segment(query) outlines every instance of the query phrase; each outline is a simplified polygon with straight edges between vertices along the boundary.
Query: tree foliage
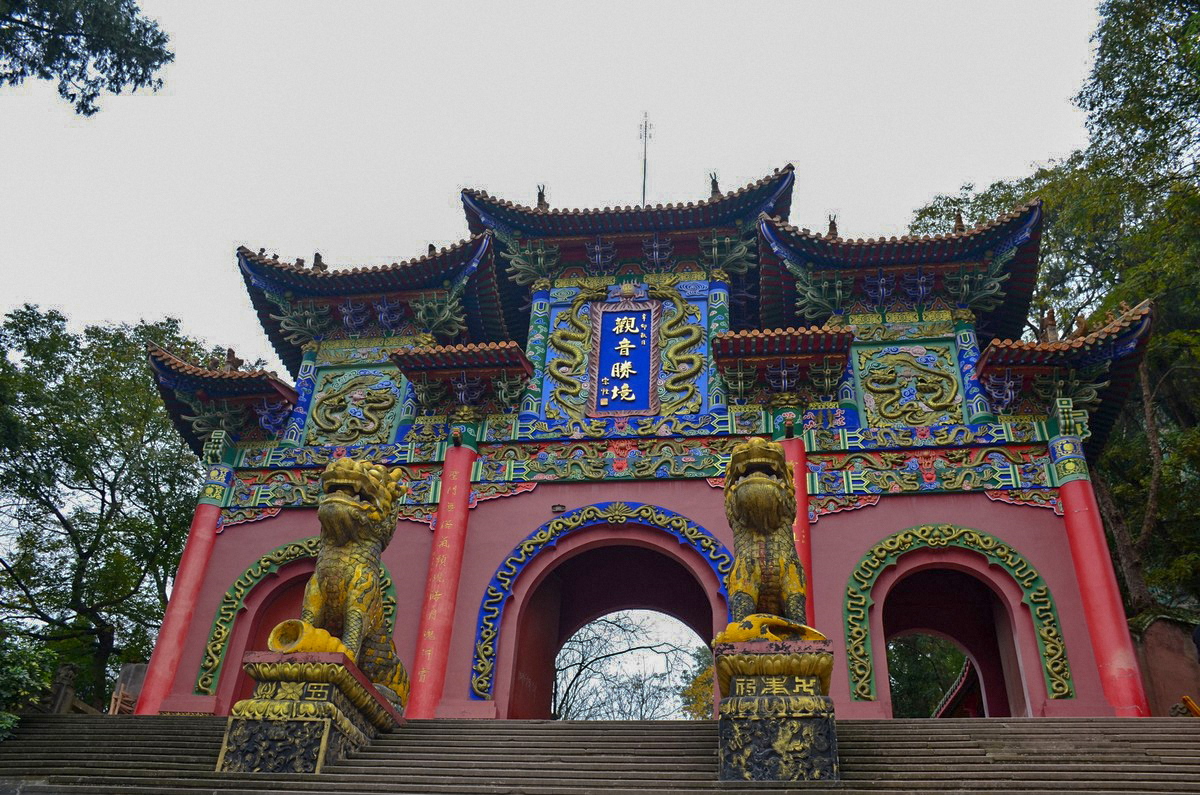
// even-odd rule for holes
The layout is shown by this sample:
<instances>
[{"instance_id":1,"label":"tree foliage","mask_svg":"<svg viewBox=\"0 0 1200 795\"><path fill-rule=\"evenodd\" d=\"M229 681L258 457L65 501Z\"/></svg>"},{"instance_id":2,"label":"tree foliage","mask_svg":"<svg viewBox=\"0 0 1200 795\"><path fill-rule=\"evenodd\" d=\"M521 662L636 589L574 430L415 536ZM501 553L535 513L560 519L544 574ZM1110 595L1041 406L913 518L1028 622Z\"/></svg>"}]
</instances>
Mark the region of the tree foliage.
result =
<instances>
[{"instance_id":1,"label":"tree foliage","mask_svg":"<svg viewBox=\"0 0 1200 795\"><path fill-rule=\"evenodd\" d=\"M149 88L156 91L163 84L155 73L175 58L167 47L168 37L155 22L143 16L135 0L0 0L0 82L17 86L29 77L58 81L58 94L73 105L77 113L89 117L98 111L97 99L102 90L117 94L127 89Z\"/></svg>"},{"instance_id":2,"label":"tree foliage","mask_svg":"<svg viewBox=\"0 0 1200 795\"><path fill-rule=\"evenodd\" d=\"M7 410L17 423L0 454L0 617L14 635L44 641L62 661L78 665L78 696L96 705L103 702L107 680L120 662L146 660L162 615L195 503L195 488L201 474L198 463L171 424L145 363L145 342L153 339L175 350L197 354L200 346L182 336L176 321L88 327L79 334L69 331L63 315L28 305L7 315L0 327L0 389L8 394Z\"/></svg>"},{"instance_id":3,"label":"tree foliage","mask_svg":"<svg viewBox=\"0 0 1200 795\"><path fill-rule=\"evenodd\" d=\"M943 698L958 679L966 659L962 651L952 642L940 637L922 634L910 634L888 641L887 647L888 667L892 701L893 717L912 718L931 717Z\"/></svg>"},{"instance_id":4,"label":"tree foliage","mask_svg":"<svg viewBox=\"0 0 1200 795\"><path fill-rule=\"evenodd\" d=\"M623 611L602 617L582 627L563 644L556 658L552 706L552 717L563 720L662 720L682 717L680 692L690 673L691 648L668 640L661 640L663 616L643 611Z\"/></svg>"},{"instance_id":5,"label":"tree foliage","mask_svg":"<svg viewBox=\"0 0 1200 795\"><path fill-rule=\"evenodd\" d=\"M45 646L27 638L13 637L5 625L0 622L0 739L4 739L19 720L17 712L33 704L50 688L54 662L54 656Z\"/></svg>"},{"instance_id":6,"label":"tree foliage","mask_svg":"<svg viewBox=\"0 0 1200 795\"><path fill-rule=\"evenodd\" d=\"M712 649L705 645L693 650L692 671L685 678L685 684L680 693L684 716L693 720L704 720L713 718L714 694L714 659Z\"/></svg>"},{"instance_id":7,"label":"tree foliage","mask_svg":"<svg viewBox=\"0 0 1200 795\"><path fill-rule=\"evenodd\" d=\"M1200 605L1200 453L1200 281L1200 185L1196 161L1200 143L1200 3L1189 1L1109 0L1102 4L1095 67L1075 102L1088 113L1089 146L1017 180L997 182L979 191L967 184L956 194L939 195L915 213L912 231L925 234L951 231L955 211L978 224L1035 197L1044 200L1045 219L1040 280L1027 327L1034 332L1046 310L1054 310L1063 333L1076 327L1095 328L1121 304L1153 299L1155 330L1131 398L1116 423L1092 475L1131 612L1142 612L1158 603Z\"/></svg>"},{"instance_id":8,"label":"tree foliage","mask_svg":"<svg viewBox=\"0 0 1200 795\"><path fill-rule=\"evenodd\" d=\"M1096 59L1089 79L1076 98L1077 105L1087 112L1092 151L1118 164L1121 171L1151 188L1180 178L1195 182L1200 145L1200 3L1195 0L1106 0L1100 6L1101 22L1093 38L1097 46Z\"/></svg>"}]
</instances>

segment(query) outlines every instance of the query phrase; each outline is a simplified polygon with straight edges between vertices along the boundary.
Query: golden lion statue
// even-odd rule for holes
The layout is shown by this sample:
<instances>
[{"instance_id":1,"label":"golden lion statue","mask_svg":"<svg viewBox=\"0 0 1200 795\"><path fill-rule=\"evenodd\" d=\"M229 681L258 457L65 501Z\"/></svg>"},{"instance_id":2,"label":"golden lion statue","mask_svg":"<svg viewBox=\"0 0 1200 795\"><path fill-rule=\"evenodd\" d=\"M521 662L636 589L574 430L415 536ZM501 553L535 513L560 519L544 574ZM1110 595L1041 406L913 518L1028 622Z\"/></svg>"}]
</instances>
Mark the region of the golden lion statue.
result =
<instances>
[{"instance_id":1,"label":"golden lion statue","mask_svg":"<svg viewBox=\"0 0 1200 795\"><path fill-rule=\"evenodd\" d=\"M797 507L792 470L780 444L753 437L734 447L726 473L724 491L726 516L734 535L734 566L725 579L733 622L716 638L716 642L798 639L813 640L824 639L823 635L805 625L805 576L797 555L793 531Z\"/></svg>"},{"instance_id":2,"label":"golden lion statue","mask_svg":"<svg viewBox=\"0 0 1200 795\"><path fill-rule=\"evenodd\" d=\"M268 640L269 650L288 653L340 651L350 658L389 701L401 708L407 703L409 684L407 672L399 659L384 615L380 556L392 538L396 526L399 500L403 493L401 470L341 457L331 462L321 474L321 492L318 513L321 529L321 544L314 573L306 585L300 618L283 622L273 629Z\"/></svg>"}]
</instances>

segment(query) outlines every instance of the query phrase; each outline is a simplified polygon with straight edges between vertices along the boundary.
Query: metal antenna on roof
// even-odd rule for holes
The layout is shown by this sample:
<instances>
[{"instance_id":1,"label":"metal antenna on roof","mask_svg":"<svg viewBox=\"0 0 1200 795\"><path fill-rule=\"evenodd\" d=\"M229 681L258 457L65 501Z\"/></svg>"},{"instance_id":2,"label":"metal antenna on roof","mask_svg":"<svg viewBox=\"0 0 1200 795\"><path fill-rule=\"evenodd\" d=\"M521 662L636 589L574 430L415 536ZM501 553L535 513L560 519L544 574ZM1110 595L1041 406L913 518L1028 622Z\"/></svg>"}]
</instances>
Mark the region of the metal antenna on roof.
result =
<instances>
[{"instance_id":1,"label":"metal antenna on roof","mask_svg":"<svg viewBox=\"0 0 1200 795\"><path fill-rule=\"evenodd\" d=\"M643 121L640 126L640 132L639 137L643 144L643 173L642 196L641 202L642 206L646 206L646 194L648 151L648 143L652 136L653 132L653 126L648 120L648 112L644 112Z\"/></svg>"}]
</instances>

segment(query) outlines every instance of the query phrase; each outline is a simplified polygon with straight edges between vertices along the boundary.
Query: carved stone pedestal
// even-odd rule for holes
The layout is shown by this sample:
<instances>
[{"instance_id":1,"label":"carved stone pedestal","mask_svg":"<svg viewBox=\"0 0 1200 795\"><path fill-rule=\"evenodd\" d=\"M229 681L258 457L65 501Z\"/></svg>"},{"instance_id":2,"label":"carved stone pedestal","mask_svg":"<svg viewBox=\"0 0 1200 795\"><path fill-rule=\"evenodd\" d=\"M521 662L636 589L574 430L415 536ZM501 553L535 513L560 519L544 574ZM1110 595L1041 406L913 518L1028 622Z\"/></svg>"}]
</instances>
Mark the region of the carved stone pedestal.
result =
<instances>
[{"instance_id":1,"label":"carved stone pedestal","mask_svg":"<svg viewBox=\"0 0 1200 795\"><path fill-rule=\"evenodd\" d=\"M216 770L225 772L318 773L327 765L368 744L381 731L401 724L401 716L347 657L340 653L292 653L251 652L244 657L244 668L257 682L252 698L237 702L231 710Z\"/></svg>"},{"instance_id":2,"label":"carved stone pedestal","mask_svg":"<svg viewBox=\"0 0 1200 795\"><path fill-rule=\"evenodd\" d=\"M730 781L828 781L840 779L833 702L828 696L833 660L830 641L760 641L714 644L716 674L721 696L719 709L720 779Z\"/></svg>"}]
</instances>

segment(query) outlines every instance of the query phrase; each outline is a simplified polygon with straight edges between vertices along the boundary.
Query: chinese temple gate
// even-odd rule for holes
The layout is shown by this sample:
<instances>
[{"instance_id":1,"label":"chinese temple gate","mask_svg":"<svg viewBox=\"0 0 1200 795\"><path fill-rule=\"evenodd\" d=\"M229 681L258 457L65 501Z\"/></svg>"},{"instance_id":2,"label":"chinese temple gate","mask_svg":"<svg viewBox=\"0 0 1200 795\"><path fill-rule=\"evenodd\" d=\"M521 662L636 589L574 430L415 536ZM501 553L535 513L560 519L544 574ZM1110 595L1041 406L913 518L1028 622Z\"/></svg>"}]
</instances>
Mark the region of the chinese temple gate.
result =
<instances>
[{"instance_id":1,"label":"chinese temple gate","mask_svg":"<svg viewBox=\"0 0 1200 795\"><path fill-rule=\"evenodd\" d=\"M675 616L707 639L728 623L724 577L732 562L720 480L732 445L751 435L780 440L795 471L799 503L794 539L808 578L808 621L830 637L838 654L831 689L839 718L891 717L885 643L908 632L949 637L967 653L981 713L993 716L1145 715L1148 709L1090 481L1086 458L1101 448L1142 355L1152 319L1145 303L1064 340L1049 326L1037 342L1020 341L1037 275L1043 209L1036 201L980 227L934 237L851 240L789 226L794 173L790 166L739 190L684 204L587 211L520 206L471 189L461 193L471 238L404 263L352 268L289 262L241 247L235 261L266 333L294 381L228 366L198 366L157 348L148 355L166 405L209 470L138 710L223 715L251 686L239 663L280 620L296 615L317 547L317 477L331 459L348 456L403 468L406 487L398 531L385 553L385 609L413 685L408 717L548 718L554 654L575 629L612 610L647 607Z\"/></svg>"}]
</instances>

